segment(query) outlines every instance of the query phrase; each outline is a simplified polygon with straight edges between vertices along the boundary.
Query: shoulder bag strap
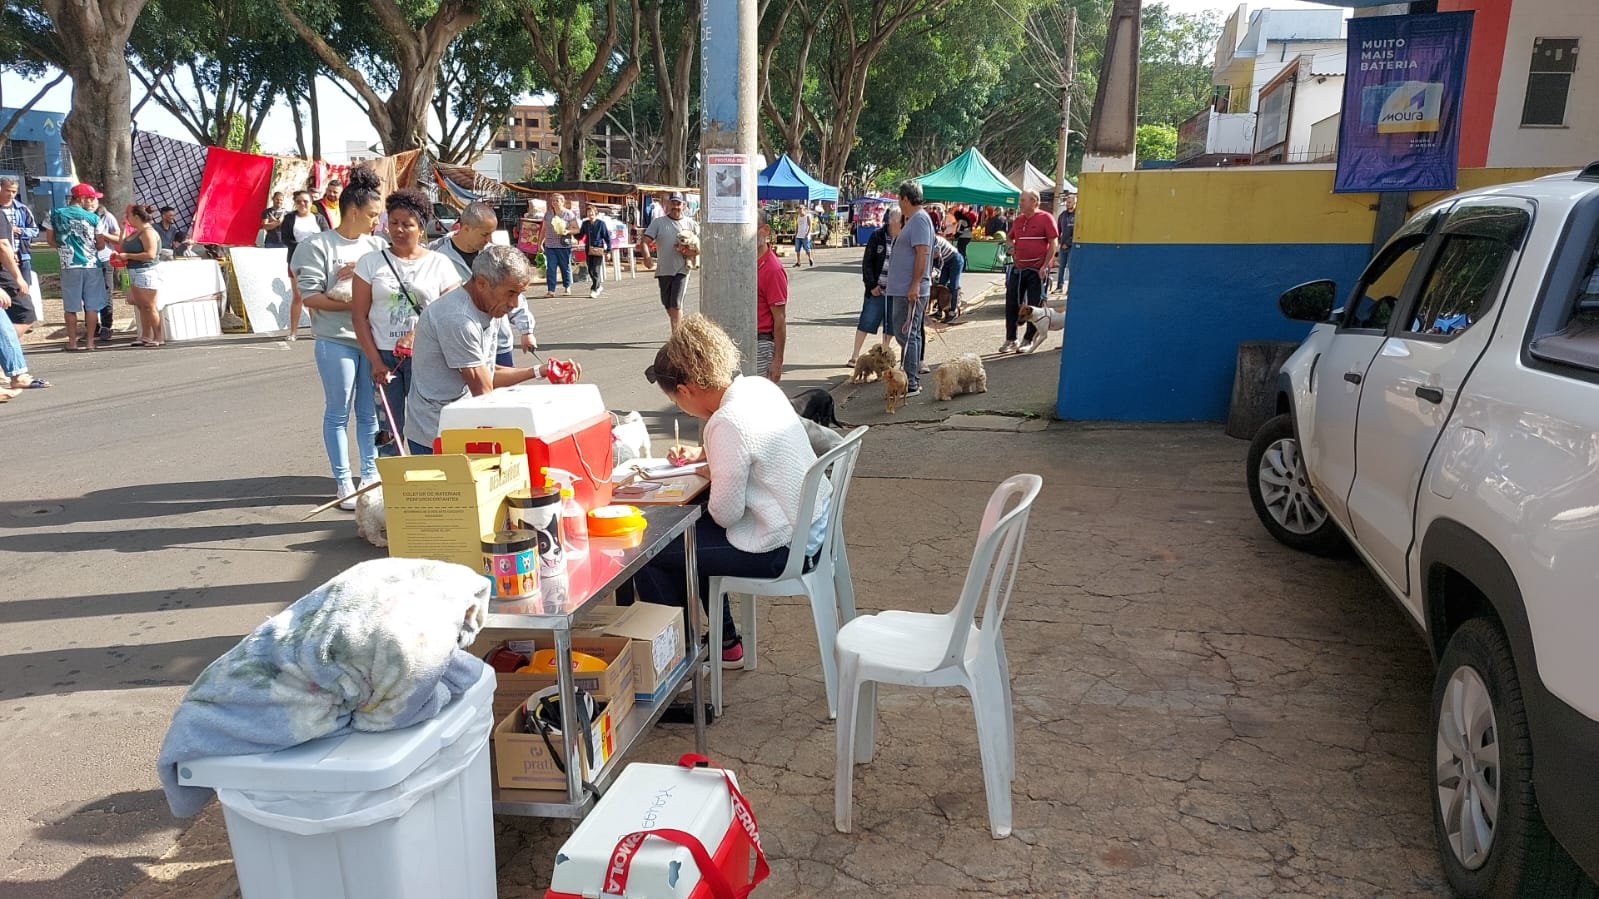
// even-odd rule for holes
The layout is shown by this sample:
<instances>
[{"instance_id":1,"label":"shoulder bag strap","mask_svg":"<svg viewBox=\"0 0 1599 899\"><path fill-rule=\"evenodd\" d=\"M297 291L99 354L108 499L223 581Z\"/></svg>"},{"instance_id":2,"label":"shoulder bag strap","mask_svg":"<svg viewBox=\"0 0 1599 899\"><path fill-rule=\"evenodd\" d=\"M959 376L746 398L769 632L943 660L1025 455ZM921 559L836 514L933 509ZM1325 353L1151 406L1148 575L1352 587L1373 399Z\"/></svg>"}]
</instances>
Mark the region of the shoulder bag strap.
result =
<instances>
[{"instance_id":1,"label":"shoulder bag strap","mask_svg":"<svg viewBox=\"0 0 1599 899\"><path fill-rule=\"evenodd\" d=\"M395 277L400 294L416 313L420 314L422 307L411 294L403 277L401 276L387 250L380 250L386 263Z\"/></svg>"}]
</instances>

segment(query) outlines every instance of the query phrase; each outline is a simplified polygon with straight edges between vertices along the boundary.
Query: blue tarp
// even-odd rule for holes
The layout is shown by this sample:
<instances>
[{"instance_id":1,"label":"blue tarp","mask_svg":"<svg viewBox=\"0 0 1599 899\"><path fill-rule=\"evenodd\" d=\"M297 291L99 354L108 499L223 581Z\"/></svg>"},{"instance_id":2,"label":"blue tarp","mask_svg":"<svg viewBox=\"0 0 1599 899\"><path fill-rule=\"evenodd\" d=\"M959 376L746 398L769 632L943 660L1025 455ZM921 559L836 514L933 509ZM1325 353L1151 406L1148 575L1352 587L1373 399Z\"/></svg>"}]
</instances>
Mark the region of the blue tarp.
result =
<instances>
[{"instance_id":1,"label":"blue tarp","mask_svg":"<svg viewBox=\"0 0 1599 899\"><path fill-rule=\"evenodd\" d=\"M836 187L824 184L808 174L790 159L787 154L782 154L765 169L758 174L758 196L759 200L834 201L838 200L838 191Z\"/></svg>"}]
</instances>

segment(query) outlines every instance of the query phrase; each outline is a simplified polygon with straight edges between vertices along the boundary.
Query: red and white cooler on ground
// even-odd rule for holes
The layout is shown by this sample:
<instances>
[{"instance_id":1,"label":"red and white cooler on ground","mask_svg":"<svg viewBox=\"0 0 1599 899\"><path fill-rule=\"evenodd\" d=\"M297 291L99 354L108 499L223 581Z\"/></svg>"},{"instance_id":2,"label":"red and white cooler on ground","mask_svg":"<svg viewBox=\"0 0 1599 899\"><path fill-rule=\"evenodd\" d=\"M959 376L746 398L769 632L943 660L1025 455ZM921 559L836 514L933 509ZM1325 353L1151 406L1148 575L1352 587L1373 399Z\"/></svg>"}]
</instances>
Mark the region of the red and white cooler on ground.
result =
<instances>
[{"instance_id":1,"label":"red and white cooler on ground","mask_svg":"<svg viewBox=\"0 0 1599 899\"><path fill-rule=\"evenodd\" d=\"M544 899L735 899L747 896L769 873L754 816L729 770L712 767L702 755L684 755L677 765L635 763L625 768L593 811L579 825L557 855L551 885Z\"/></svg>"},{"instance_id":2,"label":"red and white cooler on ground","mask_svg":"<svg viewBox=\"0 0 1599 899\"><path fill-rule=\"evenodd\" d=\"M597 386L590 384L521 384L494 390L482 396L468 396L447 405L440 412L440 429L519 428L525 435L530 476L539 487L539 469L546 467L561 469L575 475L574 497L586 509L591 510L611 503L613 460L612 422Z\"/></svg>"}]
</instances>

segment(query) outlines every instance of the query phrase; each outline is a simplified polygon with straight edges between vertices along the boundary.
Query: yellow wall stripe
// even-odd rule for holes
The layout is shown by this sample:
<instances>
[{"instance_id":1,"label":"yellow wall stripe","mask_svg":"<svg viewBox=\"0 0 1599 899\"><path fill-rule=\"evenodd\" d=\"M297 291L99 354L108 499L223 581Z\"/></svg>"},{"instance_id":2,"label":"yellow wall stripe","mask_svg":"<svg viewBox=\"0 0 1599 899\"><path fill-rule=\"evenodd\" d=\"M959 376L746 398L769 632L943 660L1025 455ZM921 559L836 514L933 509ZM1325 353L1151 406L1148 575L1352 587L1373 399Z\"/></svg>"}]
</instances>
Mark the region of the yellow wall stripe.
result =
<instances>
[{"instance_id":1,"label":"yellow wall stripe","mask_svg":"<svg viewBox=\"0 0 1599 899\"><path fill-rule=\"evenodd\" d=\"M1127 173L1083 173L1079 186L1081 196L1074 239L1083 243L1138 244L1370 244L1375 223L1375 193L1333 194L1334 167L1314 166L1146 170ZM1460 191L1537 177L1560 169L1499 168L1460 170ZM1410 209L1418 209L1447 192L1411 193Z\"/></svg>"}]
</instances>

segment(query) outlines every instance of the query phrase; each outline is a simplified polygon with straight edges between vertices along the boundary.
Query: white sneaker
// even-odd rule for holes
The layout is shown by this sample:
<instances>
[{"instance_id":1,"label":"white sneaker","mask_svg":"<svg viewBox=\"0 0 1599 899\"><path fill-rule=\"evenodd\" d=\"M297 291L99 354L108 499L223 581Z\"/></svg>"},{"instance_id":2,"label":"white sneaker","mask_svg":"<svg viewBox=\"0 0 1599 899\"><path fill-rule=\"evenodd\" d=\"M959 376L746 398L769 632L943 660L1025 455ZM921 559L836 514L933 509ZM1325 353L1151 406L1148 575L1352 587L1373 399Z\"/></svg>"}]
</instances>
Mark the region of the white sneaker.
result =
<instances>
[{"instance_id":1,"label":"white sneaker","mask_svg":"<svg viewBox=\"0 0 1599 899\"><path fill-rule=\"evenodd\" d=\"M593 297L597 298L603 295L604 290L603 286L602 286L595 289L592 294Z\"/></svg>"},{"instance_id":2,"label":"white sneaker","mask_svg":"<svg viewBox=\"0 0 1599 899\"><path fill-rule=\"evenodd\" d=\"M356 488L348 479L339 481L338 488L339 508L348 511L354 511L357 500L355 496Z\"/></svg>"},{"instance_id":3,"label":"white sneaker","mask_svg":"<svg viewBox=\"0 0 1599 899\"><path fill-rule=\"evenodd\" d=\"M1029 354L1033 351L1034 345L1033 341L1024 341L1012 351L1021 354Z\"/></svg>"},{"instance_id":4,"label":"white sneaker","mask_svg":"<svg viewBox=\"0 0 1599 899\"><path fill-rule=\"evenodd\" d=\"M598 298L598 290L590 290L588 293L588 297L591 299Z\"/></svg>"},{"instance_id":5,"label":"white sneaker","mask_svg":"<svg viewBox=\"0 0 1599 899\"><path fill-rule=\"evenodd\" d=\"M1018 351L1018 347L1016 341L1005 341L998 350L997 353L1002 355L1004 354L1013 353Z\"/></svg>"},{"instance_id":6,"label":"white sneaker","mask_svg":"<svg viewBox=\"0 0 1599 899\"><path fill-rule=\"evenodd\" d=\"M564 296L571 296L571 288L569 285L564 287Z\"/></svg>"},{"instance_id":7,"label":"white sneaker","mask_svg":"<svg viewBox=\"0 0 1599 899\"><path fill-rule=\"evenodd\" d=\"M1049 332L1042 329L1038 331L1027 352L1032 353L1042 349L1047 342Z\"/></svg>"}]
</instances>

